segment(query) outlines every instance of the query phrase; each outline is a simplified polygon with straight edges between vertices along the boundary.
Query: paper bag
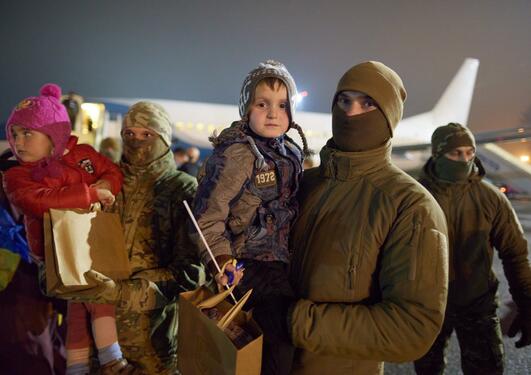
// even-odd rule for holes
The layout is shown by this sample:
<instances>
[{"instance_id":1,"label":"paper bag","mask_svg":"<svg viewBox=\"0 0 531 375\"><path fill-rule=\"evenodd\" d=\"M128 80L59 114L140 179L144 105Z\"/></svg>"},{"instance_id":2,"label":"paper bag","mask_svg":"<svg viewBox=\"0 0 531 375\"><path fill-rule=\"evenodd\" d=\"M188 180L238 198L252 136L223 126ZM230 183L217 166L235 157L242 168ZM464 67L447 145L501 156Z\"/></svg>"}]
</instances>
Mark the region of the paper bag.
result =
<instances>
[{"instance_id":1,"label":"paper bag","mask_svg":"<svg viewBox=\"0 0 531 375\"><path fill-rule=\"evenodd\" d=\"M50 209L50 213L44 215L45 258L47 295L59 295L65 292L86 289L90 286L84 276L85 272L92 269L101 273L115 280L128 279L131 273L128 257L125 248L125 241L120 219L117 214L99 211L69 210Z\"/></svg>"},{"instance_id":2,"label":"paper bag","mask_svg":"<svg viewBox=\"0 0 531 375\"><path fill-rule=\"evenodd\" d=\"M179 370L184 375L259 375L261 370L262 344L263 339L261 330L249 313L243 312L242 308L250 294L250 290L235 306L225 300L231 290L215 295L204 286L193 291L181 293L179 299L178 365ZM240 349L238 349L223 330L230 322L235 322L242 326L255 338ZM200 309L215 307L223 312L224 316L219 322L209 319Z\"/></svg>"}]
</instances>

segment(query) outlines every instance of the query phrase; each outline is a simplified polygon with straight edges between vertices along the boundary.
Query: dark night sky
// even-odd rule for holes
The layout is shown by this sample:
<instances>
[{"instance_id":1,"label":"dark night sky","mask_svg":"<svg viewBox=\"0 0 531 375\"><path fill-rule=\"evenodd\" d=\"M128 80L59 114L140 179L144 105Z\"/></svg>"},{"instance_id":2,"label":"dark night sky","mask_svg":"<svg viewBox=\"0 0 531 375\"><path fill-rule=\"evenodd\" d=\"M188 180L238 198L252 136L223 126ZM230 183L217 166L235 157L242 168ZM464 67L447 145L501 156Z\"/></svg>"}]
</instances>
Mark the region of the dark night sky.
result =
<instances>
[{"instance_id":1,"label":"dark night sky","mask_svg":"<svg viewBox=\"0 0 531 375\"><path fill-rule=\"evenodd\" d=\"M406 106L406 116L430 110L465 58L474 57L480 60L479 74L469 122L470 127L475 131L515 127L531 122L531 1L453 1L352 1L287 0L283 1L137 1L40 1L2 0L0 4L0 85L0 122L5 122L11 108L23 97L35 94L44 82L58 82L66 91L73 90L87 97L147 97L236 104L243 76L261 60L272 57L285 63L297 81L300 90L309 91L301 110L327 112L337 80L349 66L367 59L380 60L395 69L404 80L409 96Z\"/></svg>"}]
</instances>

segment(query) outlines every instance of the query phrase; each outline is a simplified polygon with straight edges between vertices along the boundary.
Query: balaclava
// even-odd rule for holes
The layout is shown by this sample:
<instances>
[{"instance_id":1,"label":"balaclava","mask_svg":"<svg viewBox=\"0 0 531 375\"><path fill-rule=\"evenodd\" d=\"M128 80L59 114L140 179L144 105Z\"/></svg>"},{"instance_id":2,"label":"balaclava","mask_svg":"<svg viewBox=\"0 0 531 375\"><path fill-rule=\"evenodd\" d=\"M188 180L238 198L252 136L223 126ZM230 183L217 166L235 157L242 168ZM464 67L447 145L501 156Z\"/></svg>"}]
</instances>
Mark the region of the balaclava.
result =
<instances>
[{"instance_id":1,"label":"balaclava","mask_svg":"<svg viewBox=\"0 0 531 375\"><path fill-rule=\"evenodd\" d=\"M154 103L141 101L135 104L129 109L123 121L122 131L123 147L123 155L127 162L133 165L140 166L146 165L159 158L168 152L170 148L172 127L170 117L163 107ZM132 127L137 127L149 129L160 136L145 140L128 139L123 136L124 130Z\"/></svg>"},{"instance_id":2,"label":"balaclava","mask_svg":"<svg viewBox=\"0 0 531 375\"><path fill-rule=\"evenodd\" d=\"M63 156L71 131L71 126L68 114L66 108L60 103L61 93L61 89L58 85L49 83L44 85L40 90L40 96L33 97L29 97L21 101L13 110L6 124L6 134L11 148L15 154L15 141L12 132L13 125L16 125L46 134L51 140L53 144L53 151L48 161L42 161L46 164Z\"/></svg>"},{"instance_id":3,"label":"balaclava","mask_svg":"<svg viewBox=\"0 0 531 375\"><path fill-rule=\"evenodd\" d=\"M432 154L434 161L434 167L436 176L445 181L454 182L466 181L473 169L474 165L474 158L467 162L450 160L444 156L446 153L458 147L471 147L476 148L475 139L471 132L465 127L457 123L451 123L437 128L434 132L431 139L432 147Z\"/></svg>"},{"instance_id":4,"label":"balaclava","mask_svg":"<svg viewBox=\"0 0 531 375\"><path fill-rule=\"evenodd\" d=\"M332 110L332 121L333 141L340 150L349 152L370 150L382 145L393 135L393 131L402 117L403 111L403 105L407 95L401 79L395 72L380 62L369 61L354 66L347 71L339 81L333 101ZM356 91L366 94L376 102L379 107L375 110L350 117L336 105L337 95L344 91Z\"/></svg>"},{"instance_id":5,"label":"balaclava","mask_svg":"<svg viewBox=\"0 0 531 375\"><path fill-rule=\"evenodd\" d=\"M261 81L267 78L276 78L282 81L286 86L289 104L289 119L290 123L289 128L293 128L297 130L303 142L305 156L310 154L307 145L307 141L301 127L293 121L293 117L296 107L296 100L297 90L295 82L293 78L287 69L282 63L271 59L259 64L258 67L249 72L245 78L241 90L239 100L239 113L242 121L248 121L248 117L249 111L254 99L256 88Z\"/></svg>"}]
</instances>

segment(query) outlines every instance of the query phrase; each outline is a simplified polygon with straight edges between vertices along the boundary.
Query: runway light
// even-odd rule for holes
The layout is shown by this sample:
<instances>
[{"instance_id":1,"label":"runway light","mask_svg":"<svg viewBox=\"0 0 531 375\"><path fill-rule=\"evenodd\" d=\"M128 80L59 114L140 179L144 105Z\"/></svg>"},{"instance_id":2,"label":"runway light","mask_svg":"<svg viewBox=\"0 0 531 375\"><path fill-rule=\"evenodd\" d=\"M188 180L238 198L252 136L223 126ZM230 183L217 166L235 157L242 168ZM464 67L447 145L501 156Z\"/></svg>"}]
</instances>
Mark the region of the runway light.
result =
<instances>
[{"instance_id":1,"label":"runway light","mask_svg":"<svg viewBox=\"0 0 531 375\"><path fill-rule=\"evenodd\" d=\"M301 102L303 99L304 98L308 96L308 92L307 91L304 91L300 92L295 95L294 94L294 99L297 104Z\"/></svg>"},{"instance_id":2,"label":"runway light","mask_svg":"<svg viewBox=\"0 0 531 375\"><path fill-rule=\"evenodd\" d=\"M520 158L521 161L524 162L529 162L530 158L529 155L521 155Z\"/></svg>"}]
</instances>

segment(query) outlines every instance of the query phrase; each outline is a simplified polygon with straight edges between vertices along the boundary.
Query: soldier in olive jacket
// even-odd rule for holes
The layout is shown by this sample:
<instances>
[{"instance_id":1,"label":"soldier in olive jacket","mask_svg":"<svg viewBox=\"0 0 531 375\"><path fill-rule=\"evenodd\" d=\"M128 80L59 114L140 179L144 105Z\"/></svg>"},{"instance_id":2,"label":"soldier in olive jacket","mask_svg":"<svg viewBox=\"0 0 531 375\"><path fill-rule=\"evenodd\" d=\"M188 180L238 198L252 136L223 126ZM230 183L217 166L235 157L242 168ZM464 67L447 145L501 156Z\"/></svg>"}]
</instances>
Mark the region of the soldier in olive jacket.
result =
<instances>
[{"instance_id":1,"label":"soldier in olive jacket","mask_svg":"<svg viewBox=\"0 0 531 375\"><path fill-rule=\"evenodd\" d=\"M442 374L444 370L444 350L450 336L455 328L461 351L462 370L466 374L503 374L503 346L499 319L496 314L498 281L492 269L494 247L501 259L513 299L518 308L518 314L509 331L512 336L521 331L522 337L516 344L516 348L531 344L531 270L528 260L527 242L521 227L508 199L494 186L483 180L485 172L479 158L475 157L475 141L471 132L460 124L450 123L435 130L432 137L432 156L424 166L420 181L433 195L445 213L449 228L450 276L448 302L443 328L430 351L421 359L415 362L415 368L418 374Z\"/></svg>"},{"instance_id":2,"label":"soldier in olive jacket","mask_svg":"<svg viewBox=\"0 0 531 375\"><path fill-rule=\"evenodd\" d=\"M339 82L332 106L332 125L333 137L321 151L321 166L305 172L301 186L300 201L300 216L291 235L294 252L291 273L296 292L301 298L288 309L288 328L297 351L292 374L382 374L384 361L403 362L419 358L430 348L441 327L447 298L447 230L443 213L436 202L425 189L391 162L391 138L395 127L401 118L406 94L400 76L380 62L365 62L349 69Z\"/></svg>"}]
</instances>

